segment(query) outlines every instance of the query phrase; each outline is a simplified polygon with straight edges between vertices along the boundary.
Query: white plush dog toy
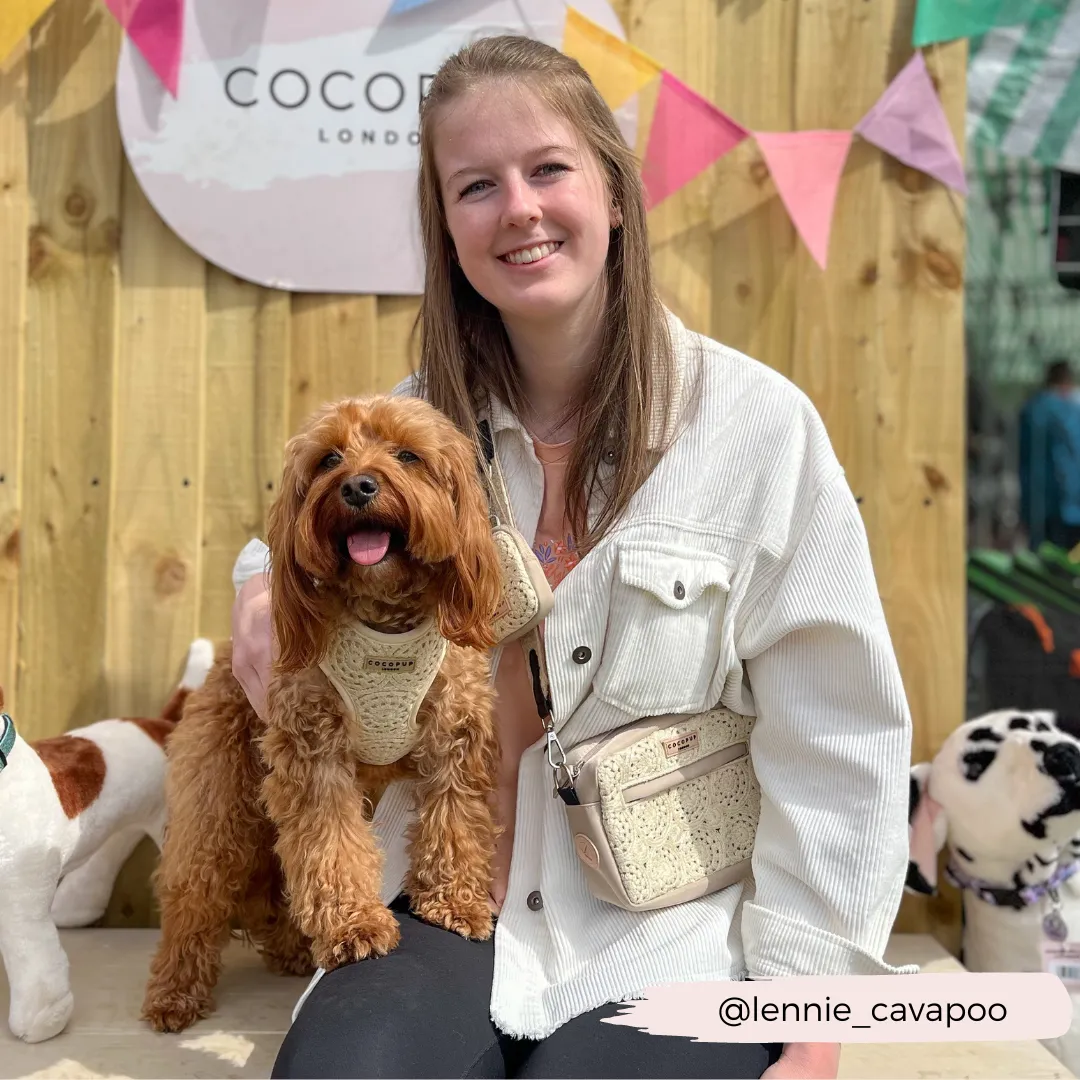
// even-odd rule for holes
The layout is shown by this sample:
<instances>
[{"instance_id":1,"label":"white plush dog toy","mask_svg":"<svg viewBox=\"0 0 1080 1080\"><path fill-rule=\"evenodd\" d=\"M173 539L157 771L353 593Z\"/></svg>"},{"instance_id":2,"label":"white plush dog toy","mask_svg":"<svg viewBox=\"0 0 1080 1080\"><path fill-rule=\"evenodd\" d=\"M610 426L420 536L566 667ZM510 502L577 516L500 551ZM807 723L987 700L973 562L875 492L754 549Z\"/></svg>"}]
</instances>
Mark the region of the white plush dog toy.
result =
<instances>
[{"instance_id":1,"label":"white plush dog toy","mask_svg":"<svg viewBox=\"0 0 1080 1080\"><path fill-rule=\"evenodd\" d=\"M932 762L913 765L909 816L910 854L907 888L914 893L935 894L938 851L947 846L946 874L963 893L962 962L972 972L1053 971L1065 980L1076 1006L1080 1006L1080 779L1080 742L1056 726L1053 713L1005 710L970 720L952 732ZM1080 1007L1069 1033L1043 1044L1074 1074L1080 1075Z\"/></svg>"},{"instance_id":2,"label":"white plush dog toy","mask_svg":"<svg viewBox=\"0 0 1080 1080\"><path fill-rule=\"evenodd\" d=\"M199 638L191 647L181 681L158 719L104 720L55 738L28 743L17 734L11 717L0 717L0 950L10 986L9 1027L15 1036L34 1043L56 1036L66 1026L73 1009L68 960L56 928L88 925L104 915L118 872L143 836L149 835L160 849L165 816L165 740L178 720L186 694L202 685L213 661L213 643Z\"/></svg>"}]
</instances>

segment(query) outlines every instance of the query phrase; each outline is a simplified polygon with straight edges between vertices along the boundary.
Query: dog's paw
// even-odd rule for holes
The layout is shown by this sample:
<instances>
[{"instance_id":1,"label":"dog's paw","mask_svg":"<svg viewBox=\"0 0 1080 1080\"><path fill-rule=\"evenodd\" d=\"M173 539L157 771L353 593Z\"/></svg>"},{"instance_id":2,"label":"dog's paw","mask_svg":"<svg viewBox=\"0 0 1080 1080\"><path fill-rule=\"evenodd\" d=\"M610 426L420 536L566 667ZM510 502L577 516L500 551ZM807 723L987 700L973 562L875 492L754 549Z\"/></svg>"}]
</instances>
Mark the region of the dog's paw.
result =
<instances>
[{"instance_id":1,"label":"dog's paw","mask_svg":"<svg viewBox=\"0 0 1080 1080\"><path fill-rule=\"evenodd\" d=\"M366 909L345 928L320 935L313 941L312 955L316 964L328 971L345 964L362 960L372 956L385 956L396 947L400 939L400 928L392 913L386 907L379 905Z\"/></svg>"},{"instance_id":2,"label":"dog's paw","mask_svg":"<svg viewBox=\"0 0 1080 1080\"><path fill-rule=\"evenodd\" d=\"M148 993L143 1006L141 1016L155 1031L165 1033L175 1033L183 1031L199 1020L208 1016L212 1008L212 1002L207 999L200 999L188 994L170 992L168 993Z\"/></svg>"},{"instance_id":3,"label":"dog's paw","mask_svg":"<svg viewBox=\"0 0 1080 1080\"><path fill-rule=\"evenodd\" d=\"M309 947L292 953L286 953L276 950L263 949L262 956L266 968L273 974L295 976L309 976L314 974L315 968Z\"/></svg>"},{"instance_id":4,"label":"dog's paw","mask_svg":"<svg viewBox=\"0 0 1080 1080\"><path fill-rule=\"evenodd\" d=\"M487 940L493 932L493 914L489 903L486 898L480 901L461 899L441 893L413 897L412 909L417 916L432 924L457 933L471 940Z\"/></svg>"}]
</instances>

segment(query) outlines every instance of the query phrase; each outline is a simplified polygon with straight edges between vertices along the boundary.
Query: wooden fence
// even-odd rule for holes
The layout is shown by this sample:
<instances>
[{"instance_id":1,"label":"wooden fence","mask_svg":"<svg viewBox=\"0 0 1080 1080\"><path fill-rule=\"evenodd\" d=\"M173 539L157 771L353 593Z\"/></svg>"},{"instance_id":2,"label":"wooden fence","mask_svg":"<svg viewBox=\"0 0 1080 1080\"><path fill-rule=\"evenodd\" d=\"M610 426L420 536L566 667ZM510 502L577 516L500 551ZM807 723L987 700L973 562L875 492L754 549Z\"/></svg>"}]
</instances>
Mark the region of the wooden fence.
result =
<instances>
[{"instance_id":1,"label":"wooden fence","mask_svg":"<svg viewBox=\"0 0 1080 1080\"><path fill-rule=\"evenodd\" d=\"M303 416L325 399L391 387L408 369L414 298L286 294L248 284L206 263L168 230L148 204L123 156L113 98L120 31L99 0L57 0L0 75L0 682L23 733L43 737L108 715L156 712L194 635L228 635L232 561L246 539L260 533L278 482L282 444ZM947 189L856 139L839 192L828 272L820 272L798 239L753 141L748 141L651 214L652 241L664 301L689 325L755 356L793 378L820 408L864 513L881 591L914 714L916 760L928 756L963 717L964 611L963 203ZM630 40L746 125L759 131L853 127L911 55L912 0L614 0ZM927 60L958 138L962 138L966 49L958 44L928 50ZM144 880L151 853L142 850L123 874L109 919L128 923L152 920ZM956 926L950 899L904 910L902 925Z\"/></svg>"}]
</instances>

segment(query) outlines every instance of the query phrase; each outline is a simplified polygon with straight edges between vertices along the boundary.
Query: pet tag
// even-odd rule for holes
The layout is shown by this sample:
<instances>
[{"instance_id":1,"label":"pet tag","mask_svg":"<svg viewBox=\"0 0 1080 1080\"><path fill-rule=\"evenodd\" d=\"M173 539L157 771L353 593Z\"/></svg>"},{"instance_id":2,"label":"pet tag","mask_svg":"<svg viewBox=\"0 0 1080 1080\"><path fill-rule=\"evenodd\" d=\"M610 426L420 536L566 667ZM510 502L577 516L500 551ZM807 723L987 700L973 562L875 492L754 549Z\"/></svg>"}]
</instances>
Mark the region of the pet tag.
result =
<instances>
[{"instance_id":1,"label":"pet tag","mask_svg":"<svg viewBox=\"0 0 1080 1080\"><path fill-rule=\"evenodd\" d=\"M1068 937L1068 927L1059 910L1054 909L1043 917L1042 924L1043 932L1048 939L1055 942L1065 942Z\"/></svg>"},{"instance_id":2,"label":"pet tag","mask_svg":"<svg viewBox=\"0 0 1080 1080\"><path fill-rule=\"evenodd\" d=\"M1062 943L1043 943L1042 948L1044 970L1056 976L1069 986L1075 986L1080 985L1080 942L1064 942Z\"/></svg>"}]
</instances>

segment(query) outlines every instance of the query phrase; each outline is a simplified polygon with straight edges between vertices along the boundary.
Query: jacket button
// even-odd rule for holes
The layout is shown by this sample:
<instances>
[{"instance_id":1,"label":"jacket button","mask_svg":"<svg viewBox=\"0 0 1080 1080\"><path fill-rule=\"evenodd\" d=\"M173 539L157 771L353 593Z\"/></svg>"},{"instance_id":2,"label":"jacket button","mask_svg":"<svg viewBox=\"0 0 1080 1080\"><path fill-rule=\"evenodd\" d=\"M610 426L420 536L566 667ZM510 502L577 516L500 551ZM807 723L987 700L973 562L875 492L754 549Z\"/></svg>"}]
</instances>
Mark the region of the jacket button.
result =
<instances>
[{"instance_id":1,"label":"jacket button","mask_svg":"<svg viewBox=\"0 0 1080 1080\"><path fill-rule=\"evenodd\" d=\"M592 655L591 650L585 646L579 646L573 650L572 657L573 661L578 664L584 664L588 663Z\"/></svg>"},{"instance_id":2,"label":"jacket button","mask_svg":"<svg viewBox=\"0 0 1080 1080\"><path fill-rule=\"evenodd\" d=\"M535 912L540 911L543 907L543 899L540 891L531 891L527 898L527 905L530 910Z\"/></svg>"},{"instance_id":3,"label":"jacket button","mask_svg":"<svg viewBox=\"0 0 1080 1080\"><path fill-rule=\"evenodd\" d=\"M682 600L685 596L685 587L681 581L676 581L674 585L674 595L677 600Z\"/></svg>"}]
</instances>

